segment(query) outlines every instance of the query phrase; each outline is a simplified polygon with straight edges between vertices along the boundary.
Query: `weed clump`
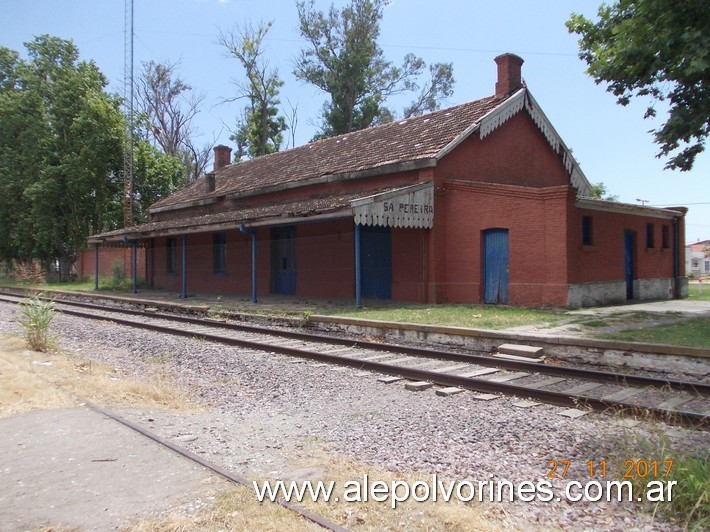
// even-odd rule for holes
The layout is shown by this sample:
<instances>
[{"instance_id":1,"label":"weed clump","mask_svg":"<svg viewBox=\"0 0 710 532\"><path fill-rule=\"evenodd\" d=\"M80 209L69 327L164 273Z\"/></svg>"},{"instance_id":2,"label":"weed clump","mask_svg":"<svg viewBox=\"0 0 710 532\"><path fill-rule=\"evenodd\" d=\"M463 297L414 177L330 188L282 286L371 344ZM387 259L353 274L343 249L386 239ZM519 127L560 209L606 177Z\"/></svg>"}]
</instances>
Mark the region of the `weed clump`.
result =
<instances>
[{"instance_id":1,"label":"weed clump","mask_svg":"<svg viewBox=\"0 0 710 532\"><path fill-rule=\"evenodd\" d=\"M54 340L50 335L50 325L54 318L55 314L54 302L43 300L41 294L34 297L26 299L20 303L20 316L17 320L25 330L25 335L28 345L31 349L36 351L45 352L53 348Z\"/></svg>"}]
</instances>

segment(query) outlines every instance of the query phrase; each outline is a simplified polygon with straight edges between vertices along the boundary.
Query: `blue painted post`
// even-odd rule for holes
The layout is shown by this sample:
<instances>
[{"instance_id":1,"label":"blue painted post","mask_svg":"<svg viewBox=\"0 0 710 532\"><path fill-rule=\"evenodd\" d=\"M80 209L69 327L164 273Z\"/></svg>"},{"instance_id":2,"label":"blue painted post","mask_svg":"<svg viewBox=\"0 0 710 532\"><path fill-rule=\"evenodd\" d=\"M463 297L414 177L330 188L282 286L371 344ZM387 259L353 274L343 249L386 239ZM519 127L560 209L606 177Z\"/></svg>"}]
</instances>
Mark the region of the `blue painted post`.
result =
<instances>
[{"instance_id":1,"label":"blue painted post","mask_svg":"<svg viewBox=\"0 0 710 532\"><path fill-rule=\"evenodd\" d=\"M95 244L95 278L94 289L97 290L99 289L99 243Z\"/></svg>"},{"instance_id":2,"label":"blue painted post","mask_svg":"<svg viewBox=\"0 0 710 532\"><path fill-rule=\"evenodd\" d=\"M252 250L251 264L252 270L251 274L252 290L252 303L257 304L257 276L256 269L257 265L256 228L248 228L242 224L238 227L242 233L251 235L252 239L251 252Z\"/></svg>"},{"instance_id":3,"label":"blue painted post","mask_svg":"<svg viewBox=\"0 0 710 532\"><path fill-rule=\"evenodd\" d=\"M257 303L257 251L256 230L252 228L252 303L255 304Z\"/></svg>"},{"instance_id":4,"label":"blue painted post","mask_svg":"<svg viewBox=\"0 0 710 532\"><path fill-rule=\"evenodd\" d=\"M133 288L132 293L137 295L137 241L134 240L132 243L132 257L133 279Z\"/></svg>"},{"instance_id":5,"label":"blue painted post","mask_svg":"<svg viewBox=\"0 0 710 532\"><path fill-rule=\"evenodd\" d=\"M361 298L361 244L360 225L355 223L354 235L355 239L355 280L356 302L356 309L362 309Z\"/></svg>"},{"instance_id":6,"label":"blue painted post","mask_svg":"<svg viewBox=\"0 0 710 532\"><path fill-rule=\"evenodd\" d=\"M186 235L183 235L182 240L182 289L181 298L186 300L187 296L187 283L186 268L187 258L186 239Z\"/></svg>"}]
</instances>

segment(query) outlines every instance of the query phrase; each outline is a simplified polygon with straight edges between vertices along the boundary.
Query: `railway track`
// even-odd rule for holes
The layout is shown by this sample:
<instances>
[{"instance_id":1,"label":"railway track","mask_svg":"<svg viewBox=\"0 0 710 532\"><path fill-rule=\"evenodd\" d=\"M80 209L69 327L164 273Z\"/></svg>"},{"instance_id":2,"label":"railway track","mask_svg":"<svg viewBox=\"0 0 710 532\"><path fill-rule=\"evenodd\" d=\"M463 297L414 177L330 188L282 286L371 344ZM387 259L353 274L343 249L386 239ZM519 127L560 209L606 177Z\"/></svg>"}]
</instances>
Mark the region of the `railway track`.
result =
<instances>
[{"instance_id":1,"label":"railway track","mask_svg":"<svg viewBox=\"0 0 710 532\"><path fill-rule=\"evenodd\" d=\"M56 301L56 309L64 314L92 320L102 320L162 333L197 338L212 342L354 368L390 376L388 382L403 379L414 381L408 385L416 390L439 385L438 394L456 393L460 390L471 390L481 399L491 399L501 394L510 395L579 410L612 411L621 415L650 415L668 422L706 428L710 426L710 385L698 383L551 365L540 362L478 354L464 353L370 342L339 337L309 334L301 331L269 329L252 325L134 309L112 308L88 303ZM16 304L23 298L11 295L0 295L0 301Z\"/></svg>"}]
</instances>

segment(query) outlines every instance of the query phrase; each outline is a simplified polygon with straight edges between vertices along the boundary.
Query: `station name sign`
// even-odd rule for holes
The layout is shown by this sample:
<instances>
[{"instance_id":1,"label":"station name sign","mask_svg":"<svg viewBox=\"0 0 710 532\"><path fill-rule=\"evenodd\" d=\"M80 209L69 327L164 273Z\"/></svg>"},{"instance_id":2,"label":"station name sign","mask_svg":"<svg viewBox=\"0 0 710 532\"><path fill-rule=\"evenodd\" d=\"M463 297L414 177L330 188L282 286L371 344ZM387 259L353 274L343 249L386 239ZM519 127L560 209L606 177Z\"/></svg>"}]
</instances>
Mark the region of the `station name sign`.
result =
<instances>
[{"instance_id":1,"label":"station name sign","mask_svg":"<svg viewBox=\"0 0 710 532\"><path fill-rule=\"evenodd\" d=\"M432 228L434 216L434 202L433 183L429 182L398 189L356 200L351 202L354 215L355 223L362 225L407 228Z\"/></svg>"}]
</instances>

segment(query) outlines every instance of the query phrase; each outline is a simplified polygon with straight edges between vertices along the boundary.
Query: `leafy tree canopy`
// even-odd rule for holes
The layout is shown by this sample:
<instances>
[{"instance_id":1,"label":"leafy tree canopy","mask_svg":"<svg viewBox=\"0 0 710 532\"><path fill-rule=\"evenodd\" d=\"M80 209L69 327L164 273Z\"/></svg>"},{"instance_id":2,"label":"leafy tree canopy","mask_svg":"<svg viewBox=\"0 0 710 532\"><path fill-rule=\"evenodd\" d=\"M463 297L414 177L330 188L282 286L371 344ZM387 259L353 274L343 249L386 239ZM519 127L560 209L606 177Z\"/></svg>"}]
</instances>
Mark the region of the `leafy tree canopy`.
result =
<instances>
[{"instance_id":1,"label":"leafy tree canopy","mask_svg":"<svg viewBox=\"0 0 710 532\"><path fill-rule=\"evenodd\" d=\"M619 196L610 194L606 186L603 182L600 182L592 184L590 194L592 198L615 202L619 201Z\"/></svg>"},{"instance_id":2,"label":"leafy tree canopy","mask_svg":"<svg viewBox=\"0 0 710 532\"><path fill-rule=\"evenodd\" d=\"M710 11L706 0L619 0L610 5L601 5L598 14L599 20L594 22L579 14L573 14L566 24L570 32L580 35L580 56L588 65L588 73L599 83L605 82L620 104L627 105L632 97L649 96L656 101L667 101L669 108L667 121L653 132L656 143L661 146L657 157L669 157L665 168L685 171L691 169L697 155L703 151L706 138L710 132ZM646 118L657 115L652 103L644 114Z\"/></svg>"},{"instance_id":3,"label":"leafy tree canopy","mask_svg":"<svg viewBox=\"0 0 710 532\"><path fill-rule=\"evenodd\" d=\"M451 63L434 64L429 67L430 80L421 87L418 80L427 67L423 60L410 53L405 56L402 66L398 67L385 58L382 50L377 43L383 11L389 0L354 0L340 11L332 4L328 13L316 11L313 0L297 2L300 32L309 44L297 60L294 74L300 79L314 85L330 96L330 101L324 104L322 131L316 138L329 137L365 128L393 119L394 113L383 105L390 96L405 93L417 93L416 98L403 114L407 117L438 109L441 100L453 93L453 68Z\"/></svg>"},{"instance_id":4,"label":"leafy tree canopy","mask_svg":"<svg viewBox=\"0 0 710 532\"><path fill-rule=\"evenodd\" d=\"M237 82L238 95L230 100L244 99L248 102L241 117L237 121L237 127L231 138L237 145L234 160L238 161L247 156L251 158L279 151L287 127L285 118L279 114L279 92L284 83L280 78L276 69L270 67L264 56L263 42L272 24L261 22L257 28L247 25L220 34L219 43L226 48L231 55L239 61L246 75L246 82Z\"/></svg>"},{"instance_id":5,"label":"leafy tree canopy","mask_svg":"<svg viewBox=\"0 0 710 532\"><path fill-rule=\"evenodd\" d=\"M35 258L50 260L57 258L70 263L88 235L114 225L113 206L120 197L120 186L117 169L120 165L124 123L119 100L105 93L106 79L93 62L79 61L79 51L72 42L43 34L26 44L28 60L21 60L17 52L3 48L0 52L0 208L4 233L0 247L2 258Z\"/></svg>"},{"instance_id":6,"label":"leafy tree canopy","mask_svg":"<svg viewBox=\"0 0 710 532\"><path fill-rule=\"evenodd\" d=\"M134 222L138 224L148 221L147 210L153 203L175 191L186 182L184 161L180 157L163 153L150 143L144 131L135 136L134 157L134 188L136 197L134 204Z\"/></svg>"}]
</instances>

